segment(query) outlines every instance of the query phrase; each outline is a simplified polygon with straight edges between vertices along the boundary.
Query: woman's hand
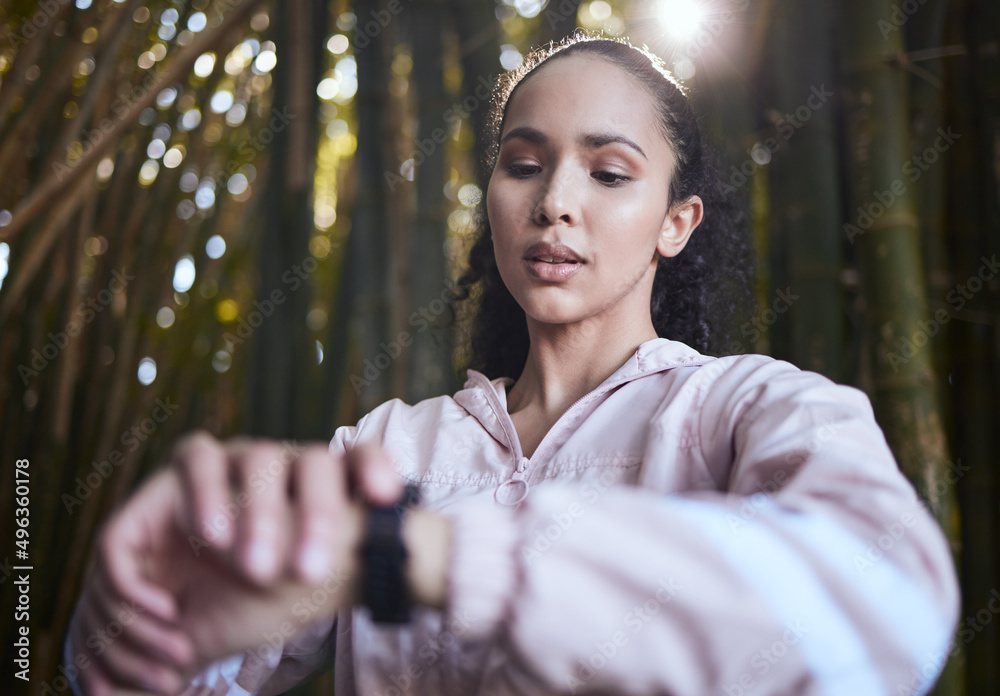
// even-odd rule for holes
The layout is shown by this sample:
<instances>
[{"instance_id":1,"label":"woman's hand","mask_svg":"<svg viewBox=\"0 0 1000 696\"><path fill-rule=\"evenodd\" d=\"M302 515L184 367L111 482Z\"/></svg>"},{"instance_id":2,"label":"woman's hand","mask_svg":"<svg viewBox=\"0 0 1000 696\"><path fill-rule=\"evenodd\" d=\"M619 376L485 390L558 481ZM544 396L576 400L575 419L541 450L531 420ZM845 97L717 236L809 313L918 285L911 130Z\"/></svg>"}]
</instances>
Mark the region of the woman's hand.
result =
<instances>
[{"instance_id":1,"label":"woman's hand","mask_svg":"<svg viewBox=\"0 0 1000 696\"><path fill-rule=\"evenodd\" d=\"M363 444L336 458L324 445L296 449L273 442L238 439L223 443L197 432L177 444L168 467L151 478L103 528L98 538L95 569L85 588L71 626L74 648L91 660L79 676L88 696L110 694L114 688L139 686L162 693L175 693L198 667L217 657L233 654L264 642L263 633L291 616L296 600L308 595L315 585L329 586L331 576L338 579L325 605L312 608L318 621L356 597L355 548L361 536L361 507L350 495L357 492L368 502L386 505L398 499L402 487L387 456L378 448Z\"/></svg>"},{"instance_id":2,"label":"woman's hand","mask_svg":"<svg viewBox=\"0 0 1000 696\"><path fill-rule=\"evenodd\" d=\"M203 433L196 433L179 442L171 462L179 471L187 505L183 518L192 548L209 548L230 554L248 578L266 587L285 568L293 568L303 581L321 581L331 569L329 550L345 512L343 505L354 493L370 504L393 504L402 493L402 485L388 456L378 447L364 443L348 450L339 462L324 445L301 448L288 444L237 438L224 444Z\"/></svg>"}]
</instances>

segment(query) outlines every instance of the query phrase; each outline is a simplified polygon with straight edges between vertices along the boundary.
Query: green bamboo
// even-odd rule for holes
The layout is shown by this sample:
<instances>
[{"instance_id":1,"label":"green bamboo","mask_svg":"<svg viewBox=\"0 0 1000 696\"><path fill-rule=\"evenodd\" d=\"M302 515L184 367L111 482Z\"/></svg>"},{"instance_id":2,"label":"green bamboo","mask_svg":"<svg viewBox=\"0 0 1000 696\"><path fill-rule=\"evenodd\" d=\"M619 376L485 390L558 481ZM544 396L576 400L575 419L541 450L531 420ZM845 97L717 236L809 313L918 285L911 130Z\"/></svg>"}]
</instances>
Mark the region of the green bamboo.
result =
<instances>
[{"instance_id":1,"label":"green bamboo","mask_svg":"<svg viewBox=\"0 0 1000 696\"><path fill-rule=\"evenodd\" d=\"M944 121L962 136L950 152L945 175L948 185L949 244L953 259L950 287L942 300L952 319L946 327L957 352L951 365L952 397L956 406L955 429L955 453L970 470L959 483L962 499L963 525L963 623L973 629L973 640L966 643L968 693L996 693L1000 688L1000 671L997 664L998 632L995 621L984 625L972 618L992 601L992 594L1000 580L1000 556L996 549L996 530L999 525L996 460L1000 447L997 431L998 341L997 330L1000 313L996 291L986 287L972 294L967 285L983 266L982 258L1000 253L996 195L997 178L990 144L998 112L996 96L992 98L993 114L989 114L990 94L1000 87L995 75L997 60L977 48L996 38L997 13L987 2L952 2L948 43L968 47L968 54L947 59L950 106Z\"/></svg>"},{"instance_id":2,"label":"green bamboo","mask_svg":"<svg viewBox=\"0 0 1000 696\"><path fill-rule=\"evenodd\" d=\"M934 388L935 378L921 338L914 339L927 315L914 192L901 177L901 169L910 157L907 76L890 60L903 49L900 37L893 35L883 41L876 23L891 13L890 2L851 0L841 6L853 29L844 33L844 88L851 147L849 160L854 187L851 193L851 219L842 226L849 242L855 246L860 258L870 323L875 333L874 404L902 469L943 522L949 520L947 500L935 497L932 485L947 457Z\"/></svg>"},{"instance_id":3,"label":"green bamboo","mask_svg":"<svg viewBox=\"0 0 1000 696\"><path fill-rule=\"evenodd\" d=\"M949 3L945 0L927 0L919 12L912 15L904 25L907 54L904 64L908 69L911 107L911 162L921 162L920 166L910 169L907 178L916 194L930 311L947 307L946 298L954 283L951 248L946 237L945 217L947 164L942 162L930 164L923 163L939 138L939 130L951 125L944 117L945 76L943 59L930 57L942 52ZM971 510L968 497L962 501L961 552L958 562L963 582L963 597L968 598L971 589L976 596L989 597L989 588L977 588L978 584L993 580L993 573L983 574L972 568L979 565L992 566L996 559L991 542L982 533L989 525L969 527ZM976 694L992 680L981 669L990 669L991 660L984 661L977 653L995 648L995 627L990 626L977 645L969 646L971 653L958 655L948 663L935 689L936 694L964 693L967 683ZM969 483L975 497L988 499L990 471L961 449L957 439L963 427L955 421L967 422L969 414L956 419L958 410L964 410L954 398L954 388L945 380L938 380L942 414L953 457L961 455L960 461L971 469L967 482L961 482L948 493L954 495ZM953 331L943 329L930 348L935 374L942 375L953 373L954 347L965 346L950 341ZM894 24L883 24L882 34L899 33ZM985 414L977 415L974 408L971 418L982 420ZM996 692L995 684L983 692Z\"/></svg>"},{"instance_id":4,"label":"green bamboo","mask_svg":"<svg viewBox=\"0 0 1000 696\"><path fill-rule=\"evenodd\" d=\"M276 44L287 47L284 59L277 61L273 108L284 115L281 124L275 123L272 142L267 146L275 178L265 192L264 227L261 237L255 298L257 304L244 310L248 316L255 311L262 321L249 338L250 369L247 375L249 410L246 429L256 435L281 438L319 437L319 410L308 402L313 390L316 348L305 324L319 262L310 255L309 244L314 228L311 203L316 133L316 89L320 51L325 34L325 21L313 13L326 7L311 0L293 0L271 16Z\"/></svg>"},{"instance_id":5,"label":"green bamboo","mask_svg":"<svg viewBox=\"0 0 1000 696\"><path fill-rule=\"evenodd\" d=\"M776 325L785 327L787 341L775 346L775 357L785 358L804 369L819 372L838 382L845 379L841 357L844 340L843 293L840 278L843 263L842 234L837 221L841 201L836 140L835 68L832 50L836 26L832 2L803 3L792 0L777 0L775 10L775 32L780 38L774 47L774 93L772 129L762 143L768 152L773 151L771 166L772 192L781 198L772 203L773 224L783 247L783 285L777 285L765 304L763 320L775 317Z\"/></svg>"},{"instance_id":6,"label":"green bamboo","mask_svg":"<svg viewBox=\"0 0 1000 696\"><path fill-rule=\"evenodd\" d=\"M472 153L478 159L474 162L477 182L484 192L491 173L484 168L481 156L488 148L486 121L488 115L489 99L480 99L479 95L484 94L484 85L492 85L501 69L498 59L500 52L500 33L493 4L479 0L450 0L450 7L455 19L455 26L460 42L459 47L463 73L462 98L473 96L476 100L476 108L472 109L469 117L475 136Z\"/></svg>"},{"instance_id":7,"label":"green bamboo","mask_svg":"<svg viewBox=\"0 0 1000 696\"><path fill-rule=\"evenodd\" d=\"M446 152L451 126L444 118L450 106L444 83L442 30L447 16L439 2L427 1L416 7L411 21L413 54L412 82L418 107L416 137L423 155L415 173L416 203L415 219L411 229L407 263L408 273L409 317L415 317L403 329L412 340L408 353L407 385L406 396L411 403L444 393L451 393L456 386L451 368L453 345L452 331L443 325L447 317L444 304L452 297L445 282L448 274L445 250L448 208L442 192L446 179Z\"/></svg>"},{"instance_id":8,"label":"green bamboo","mask_svg":"<svg viewBox=\"0 0 1000 696\"><path fill-rule=\"evenodd\" d=\"M357 172L357 196L350 234L358 237L358 266L354 277L357 284L352 291L353 309L349 327L358 346L358 360L353 364L349 382L358 392L360 412L366 413L389 398L390 373L383 374L381 370L391 370L391 363L382 369L375 361L384 350L381 346L390 344L393 325L391 286L391 239L387 209L387 191L386 174L399 175L395 168L387 168L386 90L391 76L387 59L388 42L385 29L368 38L364 46L355 46L358 74L358 88L356 103L358 127ZM357 17L370 17L378 8L378 3L371 0L359 0L354 7ZM366 373L368 364L375 366Z\"/></svg>"},{"instance_id":9,"label":"green bamboo","mask_svg":"<svg viewBox=\"0 0 1000 696\"><path fill-rule=\"evenodd\" d=\"M902 168L911 157L908 76L899 66L904 47L902 32L883 31L884 23L893 16L893 4L887 0L848 0L841 5L844 25L842 65L846 117L849 130L850 214L842 229L858 255L872 341L872 399L876 414L900 466L953 542L957 542L959 533L953 488L936 485L947 478L947 445L942 427L935 375L922 322L929 321L917 213L916 193Z\"/></svg>"},{"instance_id":10,"label":"green bamboo","mask_svg":"<svg viewBox=\"0 0 1000 696\"><path fill-rule=\"evenodd\" d=\"M47 571L35 579L33 595L41 598L32 610L33 659L32 688L53 678L68 615L79 589L78 578L98 520L114 505L139 473L158 461L172 438L184 425L184 411L174 417L139 450L71 516L65 509L60 495L76 490L75 476L92 473L91 462L106 458L110 448L123 448L118 438L139 414L148 414L150 398L168 383L172 399L186 403L185 388L157 348L165 333L152 322L156 311L170 295L170 262L197 242L198 225L179 224L175 211L179 198L190 198L176 185L182 169L162 169L153 186L137 186L136 170L145 158L150 127L135 124L140 107L113 114L110 107L123 84L139 85L147 72L136 65L136 55L149 47L149 36L128 5L121 7L96 2L97 15L72 11L76 23L43 48L42 74L26 87L26 93L42 88L55 108L33 111L36 122L22 128L38 136L21 143L10 139L26 107L18 109L2 145L17 153L0 186L0 208L16 210L27 201L37 218L23 217L12 225L21 231L2 230L12 246L11 270L0 296L11 309L0 333L0 350L5 374L14 376L0 386L4 478L11 481L13 460L27 456L32 460L32 558ZM186 86L189 67L200 51L214 48L224 56L238 35L232 30L259 2L253 0L226 14L226 20L166 57L167 71L181 81L182 90L206 115L200 128L173 136L188 149L183 168L194 164L204 172L221 149L202 137L202 127L218 115L209 115L205 105L216 83L204 81L205 94ZM50 342L50 332L63 332L79 301L106 287L114 269L141 276L108 306L24 389L16 365L32 363L32 351ZM95 129L102 118L115 115L101 147L62 182L52 179L51 163L65 159L65 142L81 128ZM86 45L97 58L98 70L85 81L75 79L72 94L66 80L75 66L67 62L88 22L98 28L100 41ZM141 387L135 379L133 354L154 354L161 367L156 387ZM93 167L105 152L116 160L112 184L94 186ZM105 235L110 246L102 256L88 257L81 253L82 242L91 234ZM202 369L208 362L190 355L191 340L178 325L170 334L184 359L198 359ZM167 109L157 109L156 122L177 123L177 102ZM115 347L115 361L108 368L97 358L105 345ZM76 120L64 118L62 106L71 99L80 106ZM73 200L78 189L84 194L86 219L80 219ZM60 246L45 240L47 225L55 222L52 233L68 240ZM252 101L245 128L259 130ZM79 287L80 265L88 265L89 286ZM9 518L11 496L4 496L0 508ZM257 161L260 188L264 190L264 164ZM4 81L4 98L10 102L8 88L18 80ZM130 30L115 34L115 19ZM9 634L10 615L0 625ZM10 660L10 645L0 651ZM32 254L41 265L26 262ZM146 90L150 102L157 94ZM181 13L194 11L189 3ZM221 60L216 75L223 75Z\"/></svg>"}]
</instances>

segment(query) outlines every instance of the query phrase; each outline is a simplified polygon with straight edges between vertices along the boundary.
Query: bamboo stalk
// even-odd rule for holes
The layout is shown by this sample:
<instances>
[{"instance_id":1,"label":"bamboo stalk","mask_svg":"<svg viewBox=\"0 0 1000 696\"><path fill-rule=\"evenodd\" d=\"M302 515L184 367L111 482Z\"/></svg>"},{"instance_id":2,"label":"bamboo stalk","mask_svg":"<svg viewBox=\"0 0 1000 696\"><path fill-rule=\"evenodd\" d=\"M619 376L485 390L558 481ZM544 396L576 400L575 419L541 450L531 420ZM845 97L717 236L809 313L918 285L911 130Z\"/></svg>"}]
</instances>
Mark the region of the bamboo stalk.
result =
<instances>
[{"instance_id":1,"label":"bamboo stalk","mask_svg":"<svg viewBox=\"0 0 1000 696\"><path fill-rule=\"evenodd\" d=\"M151 85L144 93L118 121L112 124L101 141L93 145L75 164L68 172L60 172L51 176L39 184L35 190L18 203L12 212L12 219L9 225L0 229L0 240L7 241L14 239L25 226L50 204L52 199L98 162L129 131L133 128L141 111L152 104L162 88L186 76L199 56L224 41L229 34L262 0L245 0L228 14L214 31L205 31L194 41L179 51L168 67L153 80ZM219 0L219 4L228 4L223 0Z\"/></svg>"},{"instance_id":2,"label":"bamboo stalk","mask_svg":"<svg viewBox=\"0 0 1000 696\"><path fill-rule=\"evenodd\" d=\"M445 147L448 141L442 141L430 153L426 153L415 173L416 200L415 218L412 223L406 261L409 271L405 295L409 300L404 317L422 309L426 312L436 299L440 303L448 273L444 250L447 226L447 212L441 192L446 181ZM416 142L438 142L433 133L447 128L443 115L448 106L443 74L443 43L440 29L445 19L442 6L430 0L416 10L412 19L413 70L412 77L418 105ZM454 379L451 368L453 338L451 330L432 328L426 331L408 331L413 342L407 351L405 393L410 403L452 391Z\"/></svg>"},{"instance_id":3,"label":"bamboo stalk","mask_svg":"<svg viewBox=\"0 0 1000 696\"><path fill-rule=\"evenodd\" d=\"M390 265L386 261L384 250L391 248L386 210L386 186L384 171L398 175L394 167L388 167L384 144L387 140L386 117L386 89L390 79L385 32L381 32L362 50L356 52L358 83L356 106L358 124L357 173L357 206L353 215L351 235L359 235L357 279L358 286L351 294L354 299L351 321L358 336L361 360L372 359L381 351L380 344L391 341L392 309ZM389 378L381 374L364 386L359 395L362 412L367 412L388 399ZM370 0L358 0L354 9L359 16L367 16L377 5ZM362 374L363 368L358 363L355 374Z\"/></svg>"},{"instance_id":4,"label":"bamboo stalk","mask_svg":"<svg viewBox=\"0 0 1000 696\"><path fill-rule=\"evenodd\" d=\"M878 20L891 14L890 2L851 0L841 5L854 30L845 33L844 66L846 107L852 140L850 164L855 183L852 208L860 207L873 221L867 225L863 216L844 230L859 252L870 322L875 333L875 408L901 467L943 523L949 520L949 501L935 496L932 485L946 461L944 436L941 429L934 377L927 351L916 351L910 358L900 351L927 315L914 193L899 179L902 165L909 159L908 94L905 74L892 66L888 59L902 50L901 38L893 34L884 43L878 31Z\"/></svg>"},{"instance_id":5,"label":"bamboo stalk","mask_svg":"<svg viewBox=\"0 0 1000 696\"><path fill-rule=\"evenodd\" d=\"M291 117L297 119L290 127L277 129L268 150L269 165L280 177L264 191L264 222L259 241L256 284L257 301L265 301L276 289L283 293L284 301L254 333L246 348L251 362L247 377L248 411L247 428L255 434L270 437L296 437L307 431L315 418L306 399L312 387L310 357L316 354L306 324L314 273L318 273L318 262L310 255L309 242L315 226L311 210L312 180L304 171L312 169L316 140L316 128L310 116L318 109L315 87L323 38L318 35L314 14L326 8L310 0L296 0L297 4L292 10L277 17L274 26L277 43L291 46L288 59L276 69L274 99L278 109L288 109ZM301 274L309 262L317 264L300 283L290 284L283 280L288 272Z\"/></svg>"},{"instance_id":6,"label":"bamboo stalk","mask_svg":"<svg viewBox=\"0 0 1000 696\"><path fill-rule=\"evenodd\" d=\"M996 548L996 531L1000 525L998 510L1000 478L995 467L1000 446L997 431L998 398L1000 307L995 286L988 284L978 292L961 298L962 308L956 307L954 294L948 302L950 289L941 294L954 318L946 327L956 351L951 364L952 397L956 405L955 430L955 453L970 470L959 483L962 506L962 543L963 616L973 616L990 603L1000 575L1000 556ZM991 257L1000 251L1000 222L996 192L995 151L985 145L995 138L992 126L998 115L996 94L1000 84L996 77L997 61L980 48L995 40L999 20L996 10L986 3L967 1L952 3L948 43L963 43L969 47L969 55L946 61L949 96L945 122L962 136L949 153L943 174L948 187L948 235L946 242L952 257L950 287L966 286L980 271L983 256ZM1000 671L997 661L999 631L994 621L977 629L974 640L964 645L967 662L968 693L995 693L1000 687ZM993 113L988 111L992 95ZM992 326L982 322L990 317Z\"/></svg>"},{"instance_id":7,"label":"bamboo stalk","mask_svg":"<svg viewBox=\"0 0 1000 696\"><path fill-rule=\"evenodd\" d=\"M450 0L450 7L455 19L455 26L461 41L461 58L463 73L463 91L466 96L475 94L481 79L491 85L499 72L497 57L500 52L500 31L491 5L477 0ZM477 156L487 151L488 145L486 122L489 104L481 100L478 107L472 111L469 118L475 135L473 151ZM484 192L491 173L485 170L480 157L475 160L476 181Z\"/></svg>"},{"instance_id":8,"label":"bamboo stalk","mask_svg":"<svg viewBox=\"0 0 1000 696\"><path fill-rule=\"evenodd\" d=\"M56 101L64 96L75 72L75 68L92 49L82 41L82 36L78 36L75 42L68 46L63 42L63 51L51 69L47 70L35 83L34 98L28 102L9 132L0 143L0 171L6 171L14 157L22 157L34 141L39 126L44 120L43 116L51 112ZM80 24L91 24L97 15L98 5L93 5L86 13Z\"/></svg>"},{"instance_id":9,"label":"bamboo stalk","mask_svg":"<svg viewBox=\"0 0 1000 696\"><path fill-rule=\"evenodd\" d=\"M56 442L65 443L69 435L73 389L76 379L80 350L79 341L75 340L68 345L60 366L53 421L52 435ZM66 318L82 331L83 329L75 311L83 296L79 286L81 259L85 242L92 232L94 216L96 212L96 198L90 197L84 203L79 222L77 240L71 257L72 267L67 290Z\"/></svg>"},{"instance_id":10,"label":"bamboo stalk","mask_svg":"<svg viewBox=\"0 0 1000 696\"><path fill-rule=\"evenodd\" d=\"M59 160L65 160L66 150L80 132L82 124L91 123L92 128L98 125L91 122L91 117L98 104L99 99L108 92L113 92L114 86L109 81L119 64L116 59L126 39L136 36L129 21L136 0L129 0L120 13L116 12L102 24L100 36L109 35L113 36L103 47L90 45L91 50L97 52L95 73L88 79L87 88L79 102L77 112L73 118L65 119L60 133L49 149L45 164L40 171L52 171ZM105 102L111 102L110 98L106 98Z\"/></svg>"},{"instance_id":11,"label":"bamboo stalk","mask_svg":"<svg viewBox=\"0 0 1000 696\"><path fill-rule=\"evenodd\" d=\"M927 148L933 148L939 132L948 125L943 119L943 88L942 79L943 61L933 56L944 43L947 0L928 0L921 9L911 17L905 26L907 55L904 61L910 72L909 82L911 106L911 156L920 162ZM946 167L943 163L936 166L928 166L913 183L920 220L922 252L929 300L944 300L954 283L951 260L951 249L945 234L945 185ZM966 663L968 655L960 654L948 662L934 690L936 696L964 693L966 678L971 684L984 683L971 675L974 661ZM989 541L968 556L971 519L964 519L960 540L962 552L955 561L960 569L975 557L975 564L996 560ZM952 372L948 340L951 331L942 330L931 348L931 359L935 374L946 375ZM945 427L955 453L959 450L954 422L954 403L946 380L939 383L939 395ZM989 474L967 456L962 460L973 467L972 476L978 480L984 473L988 481ZM975 581L968 572L962 572L964 596ZM980 641L995 640L995 630L990 630L991 636L983 636ZM962 503L962 517L967 518L970 510ZM922 58L922 64L916 65L912 61ZM985 690L992 693L995 688Z\"/></svg>"},{"instance_id":12,"label":"bamboo stalk","mask_svg":"<svg viewBox=\"0 0 1000 696\"><path fill-rule=\"evenodd\" d=\"M13 306L20 301L29 284L41 267L56 241L66 228L66 223L82 203L83 197L92 191L94 183L93 178L80 178L67 197L60 202L37 235L32 238L27 249L14 267L17 269L9 286L5 285L0 308L0 324L6 323Z\"/></svg>"},{"instance_id":13,"label":"bamboo stalk","mask_svg":"<svg viewBox=\"0 0 1000 696\"><path fill-rule=\"evenodd\" d=\"M848 0L842 4L845 26L843 62L845 104L850 135L849 164L854 187L851 193L852 220L843 228L859 257L872 341L873 401L875 413L900 466L954 544L959 538L954 490L937 486L947 471L947 447L941 421L936 378L928 351L911 348L922 323L928 320L915 191L902 177L902 167L910 156L908 75L893 64L892 57L905 51L899 31L881 35L879 21L891 16L892 8L889 0Z\"/></svg>"},{"instance_id":14,"label":"bamboo stalk","mask_svg":"<svg viewBox=\"0 0 1000 696\"><path fill-rule=\"evenodd\" d=\"M25 40L22 33L20 39L26 41L25 45L16 53L13 65L3 78L3 88L0 92L0 133L4 138L8 135L4 132L11 114L11 108L16 98L25 98L27 81L26 71L28 67L35 65L45 49L50 46L49 39L54 28L70 10L71 6L67 3L62 5L54 16L47 22L43 24L36 35L30 39ZM14 35L19 33L8 26L9 32L5 34L10 43L16 43ZM23 31L24 22L17 29Z\"/></svg>"},{"instance_id":15,"label":"bamboo stalk","mask_svg":"<svg viewBox=\"0 0 1000 696\"><path fill-rule=\"evenodd\" d=\"M776 128L763 142L766 150L774 150L771 168L773 191L781 195L783 203L771 205L775 225L779 226L787 266L783 273L794 301L788 300L787 315L779 319L788 329L787 355L776 352L774 357L786 357L800 367L822 373L835 381L845 380L841 360L844 331L840 272L843 262L841 229L837 224L840 202L835 120L836 112L832 44L835 35L834 8L830 3L816 2L807 6L793 0L778 0L775 14L783 39L776 42L775 61L782 68L774 71L776 94L775 112ZM764 304L768 309L776 298L768 296Z\"/></svg>"}]
</instances>

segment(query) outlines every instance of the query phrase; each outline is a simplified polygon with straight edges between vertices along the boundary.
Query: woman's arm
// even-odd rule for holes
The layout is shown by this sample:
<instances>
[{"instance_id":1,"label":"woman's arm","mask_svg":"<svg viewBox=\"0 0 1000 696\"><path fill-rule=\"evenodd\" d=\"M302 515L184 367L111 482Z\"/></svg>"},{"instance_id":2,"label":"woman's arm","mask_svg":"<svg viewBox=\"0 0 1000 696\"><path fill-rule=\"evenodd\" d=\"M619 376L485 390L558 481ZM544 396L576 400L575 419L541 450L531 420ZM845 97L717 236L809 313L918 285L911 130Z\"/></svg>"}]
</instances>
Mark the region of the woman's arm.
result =
<instances>
[{"instance_id":1,"label":"woman's arm","mask_svg":"<svg viewBox=\"0 0 1000 696\"><path fill-rule=\"evenodd\" d=\"M539 484L515 512L478 501L453 513L454 537L446 611L470 623L469 638L497 634L510 660L487 677L483 687L488 693L669 693L679 695L851 694L925 693L943 665L959 606L956 575L944 536L899 471L863 393L774 360L746 358L696 388L706 467L732 466L728 490L665 495L646 489L614 487L593 498L575 486ZM671 467L671 451L647 452Z\"/></svg>"},{"instance_id":2,"label":"woman's arm","mask_svg":"<svg viewBox=\"0 0 1000 696\"><path fill-rule=\"evenodd\" d=\"M238 680L240 686L267 693L273 684L289 685L290 676L305 677L304 665L316 663L333 648L332 619L337 608L354 602L357 581L355 549L362 533L362 505L347 498L353 490L367 499L396 498L401 487L388 460L345 453L344 446L356 429L340 428L329 448L294 448L290 456L277 456L278 443L242 440L222 444L204 435L186 438L176 449L171 464L156 474L106 524L99 535L93 567L70 625L66 648L70 664L77 665L77 682L88 696L100 696L115 687L139 686L162 693L177 693L193 668L215 659L208 672L235 661L223 657L246 650ZM321 585L328 601L320 607L303 600ZM114 640L102 639L102 632L114 621L122 628ZM134 607L130 621L117 621L114 614L121 606ZM320 563L309 563L309 546L318 547ZM326 632L314 633L326 621Z\"/></svg>"}]
</instances>

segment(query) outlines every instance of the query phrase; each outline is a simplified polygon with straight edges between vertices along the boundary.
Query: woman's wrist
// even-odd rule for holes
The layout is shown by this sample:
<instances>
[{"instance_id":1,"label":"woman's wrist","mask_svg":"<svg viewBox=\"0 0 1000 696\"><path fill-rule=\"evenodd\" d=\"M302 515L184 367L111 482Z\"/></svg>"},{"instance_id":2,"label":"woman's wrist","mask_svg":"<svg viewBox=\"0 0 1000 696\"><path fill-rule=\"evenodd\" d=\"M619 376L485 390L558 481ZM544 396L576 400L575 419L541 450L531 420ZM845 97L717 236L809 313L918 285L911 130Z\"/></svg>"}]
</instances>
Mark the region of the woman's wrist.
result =
<instances>
[{"instance_id":1,"label":"woman's wrist","mask_svg":"<svg viewBox=\"0 0 1000 696\"><path fill-rule=\"evenodd\" d=\"M451 547L451 529L452 521L446 516L427 510L418 508L407 513L404 517L401 530L401 534L408 553L406 576L414 603L438 609L445 609L447 590L447 576Z\"/></svg>"},{"instance_id":2,"label":"woman's wrist","mask_svg":"<svg viewBox=\"0 0 1000 696\"><path fill-rule=\"evenodd\" d=\"M451 549L451 520L446 516L424 509L418 508L408 511L403 517L400 533L408 553L405 570L405 574L414 604L441 609L445 607L447 588L447 575ZM347 543L350 549L345 572L350 579L348 591L351 605L361 604L364 571L361 550L367 531L367 506L355 504L348 508L345 523L347 531Z\"/></svg>"}]
</instances>

